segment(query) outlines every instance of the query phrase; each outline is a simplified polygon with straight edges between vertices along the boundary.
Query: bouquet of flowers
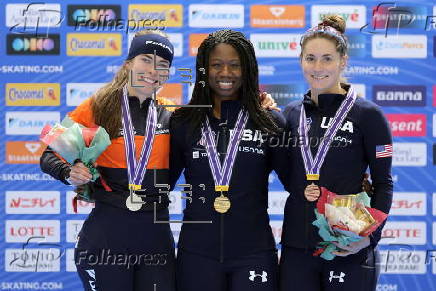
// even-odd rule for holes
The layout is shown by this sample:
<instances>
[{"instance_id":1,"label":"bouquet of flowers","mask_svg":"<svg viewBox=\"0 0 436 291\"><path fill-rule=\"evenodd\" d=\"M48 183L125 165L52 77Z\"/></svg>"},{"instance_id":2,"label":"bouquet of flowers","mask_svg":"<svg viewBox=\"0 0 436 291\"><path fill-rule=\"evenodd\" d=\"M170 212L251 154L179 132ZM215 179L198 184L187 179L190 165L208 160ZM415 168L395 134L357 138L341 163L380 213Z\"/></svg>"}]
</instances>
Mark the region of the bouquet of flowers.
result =
<instances>
[{"instance_id":1,"label":"bouquet of flowers","mask_svg":"<svg viewBox=\"0 0 436 291\"><path fill-rule=\"evenodd\" d=\"M319 243L314 255L318 255L327 260L332 260L335 256L332 252L340 250L333 242L336 242L342 245L347 245L368 236L379 227L388 216L381 211L370 207L370 197L364 192L353 195L339 195L332 192L321 186L321 195L317 202L317 207L314 212L317 218L312 224L319 228L319 235L325 240Z\"/></svg>"},{"instance_id":2,"label":"bouquet of flowers","mask_svg":"<svg viewBox=\"0 0 436 291\"><path fill-rule=\"evenodd\" d=\"M98 170L94 167L94 163L98 157L111 143L109 136L105 129L101 127L87 128L79 124L72 121L67 116L61 124L57 124L53 126L47 125L43 128L40 136L40 140L49 146L68 163L73 164L77 160L79 160L85 164L89 169L92 176L91 181L95 181L99 176ZM79 187L76 191L80 199L92 202L89 186Z\"/></svg>"}]
</instances>

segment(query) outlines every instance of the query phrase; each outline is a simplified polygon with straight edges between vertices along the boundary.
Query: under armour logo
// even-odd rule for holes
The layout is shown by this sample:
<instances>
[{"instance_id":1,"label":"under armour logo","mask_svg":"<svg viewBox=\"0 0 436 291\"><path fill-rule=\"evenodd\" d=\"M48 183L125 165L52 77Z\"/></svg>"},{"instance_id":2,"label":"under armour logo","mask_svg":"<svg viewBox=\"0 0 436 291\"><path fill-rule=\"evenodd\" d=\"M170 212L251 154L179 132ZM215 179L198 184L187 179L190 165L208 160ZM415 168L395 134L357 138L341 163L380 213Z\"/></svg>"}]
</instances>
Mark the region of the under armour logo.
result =
<instances>
[{"instance_id":1,"label":"under armour logo","mask_svg":"<svg viewBox=\"0 0 436 291\"><path fill-rule=\"evenodd\" d=\"M249 271L250 277L249 275L249 280L254 282L255 278L257 277L261 277L262 279L261 283L267 282L267 274L268 276L267 272L263 271L262 270L262 275L254 273L256 272L254 271Z\"/></svg>"},{"instance_id":2,"label":"under armour logo","mask_svg":"<svg viewBox=\"0 0 436 291\"><path fill-rule=\"evenodd\" d=\"M339 276L335 275L334 276L334 271L330 271L329 283L330 281L331 283L333 279L338 279L340 283L344 282L344 281L343 277L344 278L346 274L342 272L341 271Z\"/></svg>"}]
</instances>

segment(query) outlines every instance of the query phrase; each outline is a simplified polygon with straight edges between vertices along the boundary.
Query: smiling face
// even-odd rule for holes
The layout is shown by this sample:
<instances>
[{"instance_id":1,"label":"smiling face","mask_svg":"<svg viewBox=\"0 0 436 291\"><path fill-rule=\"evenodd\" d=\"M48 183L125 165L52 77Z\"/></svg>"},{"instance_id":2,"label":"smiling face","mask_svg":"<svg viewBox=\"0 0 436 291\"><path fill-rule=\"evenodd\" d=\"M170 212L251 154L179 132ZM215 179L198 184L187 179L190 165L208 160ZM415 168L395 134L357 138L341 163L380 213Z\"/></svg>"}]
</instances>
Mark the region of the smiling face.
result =
<instances>
[{"instance_id":1,"label":"smiling face","mask_svg":"<svg viewBox=\"0 0 436 291\"><path fill-rule=\"evenodd\" d=\"M312 92L317 92L318 94L327 93L335 93L340 87L340 81L341 73L345 67L347 62L347 56L341 56L337 50L334 42L325 38L314 38L307 41L304 45L301 60L301 64L304 76L309 85Z\"/></svg>"},{"instance_id":2,"label":"smiling face","mask_svg":"<svg viewBox=\"0 0 436 291\"><path fill-rule=\"evenodd\" d=\"M212 97L224 100L236 100L239 96L239 90L242 84L242 71L240 58L238 53L232 45L221 43L214 47L209 56L209 77L208 79Z\"/></svg>"},{"instance_id":3,"label":"smiling face","mask_svg":"<svg viewBox=\"0 0 436 291\"><path fill-rule=\"evenodd\" d=\"M133 58L129 64L131 72L129 86L129 94L132 95L143 98L152 96L155 89L157 89L167 81L169 74L169 62L161 57L153 54L141 54ZM153 59L156 57L156 60Z\"/></svg>"}]
</instances>

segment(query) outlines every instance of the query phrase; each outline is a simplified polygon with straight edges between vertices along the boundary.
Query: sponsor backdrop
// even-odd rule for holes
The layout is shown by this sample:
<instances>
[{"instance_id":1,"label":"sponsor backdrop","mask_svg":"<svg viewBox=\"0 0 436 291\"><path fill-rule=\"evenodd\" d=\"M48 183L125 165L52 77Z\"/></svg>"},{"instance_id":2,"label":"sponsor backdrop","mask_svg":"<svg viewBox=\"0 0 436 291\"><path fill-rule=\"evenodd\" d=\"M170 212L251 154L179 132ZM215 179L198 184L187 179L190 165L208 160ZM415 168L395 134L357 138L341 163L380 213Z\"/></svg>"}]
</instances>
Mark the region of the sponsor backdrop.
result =
<instances>
[{"instance_id":1,"label":"sponsor backdrop","mask_svg":"<svg viewBox=\"0 0 436 291\"><path fill-rule=\"evenodd\" d=\"M163 6L153 1L84 1L73 0L59 1L46 0L44 5L8 0L0 3L0 34L3 39L0 50L1 110L1 133L0 190L0 290L80 290L80 283L75 271L73 252L76 236L93 205L79 202L78 214L74 213L71 206L72 190L40 172L38 161L44 147L37 139L43 125L59 122L66 114L112 78L127 52L132 33L143 27L165 28L174 44L176 55L170 81L159 94L171 98L178 104L187 102L195 76L194 64L198 46L210 31L225 27L243 31L253 42L259 62L261 88L274 96L280 106L301 98L307 89L299 65L299 40L302 33L328 13L339 13L346 19L350 44L350 61L345 73L351 83L355 84L361 96L380 105L388 118L394 135L393 154L395 189L392 213L384 230L382 243L382 273L377 290L436 290L436 253L431 253L436 247L436 181L435 177L436 97L435 69L436 7L434 1L398 1L389 4L372 1L321 1L310 1L302 5L296 1L206 1L167 0ZM270 177L270 204L271 225L278 243L281 232L284 204L287 196L273 173ZM172 192L171 219L180 219L183 205L179 192ZM171 224L177 242L180 224Z\"/></svg>"}]
</instances>

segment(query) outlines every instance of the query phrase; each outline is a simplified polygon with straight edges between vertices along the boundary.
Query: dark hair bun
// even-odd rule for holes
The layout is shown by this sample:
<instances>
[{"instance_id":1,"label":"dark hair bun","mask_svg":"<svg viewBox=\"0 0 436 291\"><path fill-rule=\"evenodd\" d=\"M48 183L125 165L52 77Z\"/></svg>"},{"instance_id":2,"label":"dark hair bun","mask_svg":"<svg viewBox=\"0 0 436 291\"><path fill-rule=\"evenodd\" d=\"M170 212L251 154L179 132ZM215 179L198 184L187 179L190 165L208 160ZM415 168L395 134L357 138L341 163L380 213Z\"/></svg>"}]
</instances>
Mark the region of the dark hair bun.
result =
<instances>
[{"instance_id":1,"label":"dark hair bun","mask_svg":"<svg viewBox=\"0 0 436 291\"><path fill-rule=\"evenodd\" d=\"M346 23L344 19L339 15L328 15L324 17L322 22L319 25L330 26L334 28L338 31L343 34L345 33L346 25Z\"/></svg>"}]
</instances>

